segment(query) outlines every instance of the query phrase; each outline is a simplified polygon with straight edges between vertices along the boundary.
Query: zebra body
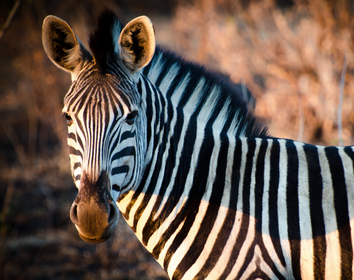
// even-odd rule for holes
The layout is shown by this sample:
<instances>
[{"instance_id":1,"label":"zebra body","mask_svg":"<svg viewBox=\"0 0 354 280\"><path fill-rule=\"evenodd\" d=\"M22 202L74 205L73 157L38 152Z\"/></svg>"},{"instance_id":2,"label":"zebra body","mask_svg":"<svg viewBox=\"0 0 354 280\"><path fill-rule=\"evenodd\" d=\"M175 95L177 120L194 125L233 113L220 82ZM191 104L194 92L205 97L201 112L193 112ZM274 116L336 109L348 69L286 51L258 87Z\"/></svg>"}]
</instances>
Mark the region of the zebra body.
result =
<instances>
[{"instance_id":1,"label":"zebra body","mask_svg":"<svg viewBox=\"0 0 354 280\"><path fill-rule=\"evenodd\" d=\"M89 242L101 242L110 237L118 221L118 208L143 245L147 248L172 279L353 279L353 249L354 185L353 166L354 152L352 147L328 147L314 146L290 140L268 137L264 128L256 125L244 102L231 86L220 78L198 66L185 61L155 46L153 27L146 17L139 17L123 27L111 12L105 12L100 18L98 29L90 36L90 45L93 55L84 48L69 25L56 17L48 16L43 23L43 44L49 58L59 67L71 73L73 83L64 100L64 113L68 122L68 143L73 177L79 192L69 214L77 228L81 238Z\"/></svg>"}]
</instances>

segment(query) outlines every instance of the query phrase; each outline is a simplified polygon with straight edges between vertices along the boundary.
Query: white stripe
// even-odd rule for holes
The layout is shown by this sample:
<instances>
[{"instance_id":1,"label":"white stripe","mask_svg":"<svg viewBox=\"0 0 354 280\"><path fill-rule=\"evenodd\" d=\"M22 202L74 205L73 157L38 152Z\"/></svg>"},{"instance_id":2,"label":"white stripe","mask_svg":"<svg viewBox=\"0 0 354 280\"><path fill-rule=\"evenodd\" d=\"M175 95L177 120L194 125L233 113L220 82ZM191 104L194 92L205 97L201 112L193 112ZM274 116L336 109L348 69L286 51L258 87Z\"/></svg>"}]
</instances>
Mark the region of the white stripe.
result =
<instances>
[{"instance_id":1,"label":"white stripe","mask_svg":"<svg viewBox=\"0 0 354 280\"><path fill-rule=\"evenodd\" d=\"M278 221L279 219L278 225L279 235L281 246L285 260L286 266L288 271L288 275L293 275L292 266L290 256L291 256L290 251L290 243L288 237L288 233L287 210L287 194L286 196L287 188L287 170L288 166L286 144L286 140L279 139L280 152L279 165L279 175L278 198L278 202L277 200L278 208Z\"/></svg>"},{"instance_id":2,"label":"white stripe","mask_svg":"<svg viewBox=\"0 0 354 280\"><path fill-rule=\"evenodd\" d=\"M162 70L164 63L163 59L162 61L163 55L162 51L156 58L154 56L152 63L153 63L147 75L147 78L154 84L155 84Z\"/></svg>"},{"instance_id":3,"label":"white stripe","mask_svg":"<svg viewBox=\"0 0 354 280\"><path fill-rule=\"evenodd\" d=\"M166 74L164 76L160 84L159 88L161 92L165 95L167 95L166 94L172 83L172 82L178 73L180 68L178 64L179 63L174 63L170 68Z\"/></svg>"},{"instance_id":4,"label":"white stripe","mask_svg":"<svg viewBox=\"0 0 354 280\"><path fill-rule=\"evenodd\" d=\"M310 212L310 195L309 191L308 170L306 155L303 148L303 143L299 142L294 142L298 155L299 166L298 173L298 184L299 216L300 236L301 242L300 259L301 275L303 279L314 279L314 274L313 259L314 255L313 249L312 228Z\"/></svg>"}]
</instances>

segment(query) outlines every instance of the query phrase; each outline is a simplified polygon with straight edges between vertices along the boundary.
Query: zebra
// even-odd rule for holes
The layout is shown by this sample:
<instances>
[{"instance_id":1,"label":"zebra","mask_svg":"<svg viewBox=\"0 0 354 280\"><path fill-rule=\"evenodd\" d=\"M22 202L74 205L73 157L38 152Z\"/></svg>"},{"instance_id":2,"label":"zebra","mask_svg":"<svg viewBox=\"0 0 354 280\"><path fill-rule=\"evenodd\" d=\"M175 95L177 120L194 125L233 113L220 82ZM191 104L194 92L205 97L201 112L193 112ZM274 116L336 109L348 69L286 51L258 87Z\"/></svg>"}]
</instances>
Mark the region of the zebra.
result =
<instances>
[{"instance_id":1,"label":"zebra","mask_svg":"<svg viewBox=\"0 0 354 280\"><path fill-rule=\"evenodd\" d=\"M266 127L258 123L234 87L214 73L156 45L153 25L147 16L135 18L124 26L112 11L104 11L99 18L96 30L91 33L89 43L91 52L85 48L68 23L54 16L47 16L43 23L42 41L46 54L55 65L71 74L72 84L64 99L63 115L67 120L69 154L73 179L78 189L78 194L70 210L70 217L82 239L92 243L103 242L111 236L116 226L120 212L138 238L172 279L353 279L354 147L324 147L269 136Z\"/></svg>"}]
</instances>

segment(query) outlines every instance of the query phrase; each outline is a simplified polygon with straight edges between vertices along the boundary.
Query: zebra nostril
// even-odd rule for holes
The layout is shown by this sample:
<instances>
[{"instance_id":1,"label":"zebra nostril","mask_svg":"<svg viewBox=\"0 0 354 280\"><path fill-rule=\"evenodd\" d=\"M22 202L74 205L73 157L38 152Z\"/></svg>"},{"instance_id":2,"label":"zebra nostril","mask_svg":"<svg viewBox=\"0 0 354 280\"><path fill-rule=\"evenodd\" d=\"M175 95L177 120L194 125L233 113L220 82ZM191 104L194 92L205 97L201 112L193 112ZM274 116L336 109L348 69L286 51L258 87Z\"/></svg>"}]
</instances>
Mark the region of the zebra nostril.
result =
<instances>
[{"instance_id":1,"label":"zebra nostril","mask_svg":"<svg viewBox=\"0 0 354 280\"><path fill-rule=\"evenodd\" d=\"M70 218L73 223L77 225L79 224L77 209L77 205L78 204L74 203L71 208L70 214Z\"/></svg>"},{"instance_id":2,"label":"zebra nostril","mask_svg":"<svg viewBox=\"0 0 354 280\"><path fill-rule=\"evenodd\" d=\"M115 223L115 222L118 217L118 212L114 204L112 203L111 202L110 207L108 222L109 224L114 223Z\"/></svg>"}]
</instances>

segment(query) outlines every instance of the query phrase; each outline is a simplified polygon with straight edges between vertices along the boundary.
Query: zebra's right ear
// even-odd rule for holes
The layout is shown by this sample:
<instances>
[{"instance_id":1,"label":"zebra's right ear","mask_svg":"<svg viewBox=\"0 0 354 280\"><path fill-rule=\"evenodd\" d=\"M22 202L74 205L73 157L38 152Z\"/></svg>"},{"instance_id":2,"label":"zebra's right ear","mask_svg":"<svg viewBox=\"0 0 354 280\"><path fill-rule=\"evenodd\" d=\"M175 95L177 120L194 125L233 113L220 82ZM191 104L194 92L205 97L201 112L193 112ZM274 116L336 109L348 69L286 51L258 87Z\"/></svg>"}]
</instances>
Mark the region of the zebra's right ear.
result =
<instances>
[{"instance_id":1,"label":"zebra's right ear","mask_svg":"<svg viewBox=\"0 0 354 280\"><path fill-rule=\"evenodd\" d=\"M48 57L55 65L64 70L71 73L73 77L80 69L82 65L85 61L91 57L91 55L84 47L72 29L69 24L57 17L50 15L44 19L42 29L42 41L44 49Z\"/></svg>"},{"instance_id":2,"label":"zebra's right ear","mask_svg":"<svg viewBox=\"0 0 354 280\"><path fill-rule=\"evenodd\" d=\"M125 26L121 32L119 40L120 50L120 56L125 66L133 73L137 72L148 64L152 58L154 54L155 50L155 34L153 26L149 18L145 16L141 16L136 18L131 21Z\"/></svg>"}]
</instances>

